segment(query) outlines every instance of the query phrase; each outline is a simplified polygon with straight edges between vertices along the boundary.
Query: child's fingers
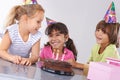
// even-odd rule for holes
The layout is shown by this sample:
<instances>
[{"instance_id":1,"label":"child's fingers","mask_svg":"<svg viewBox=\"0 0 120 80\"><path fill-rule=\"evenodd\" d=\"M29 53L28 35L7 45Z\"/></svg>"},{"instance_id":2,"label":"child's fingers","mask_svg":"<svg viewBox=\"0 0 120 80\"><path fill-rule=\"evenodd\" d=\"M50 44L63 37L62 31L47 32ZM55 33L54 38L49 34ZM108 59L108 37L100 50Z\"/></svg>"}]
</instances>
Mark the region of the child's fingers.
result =
<instances>
[{"instance_id":1,"label":"child's fingers","mask_svg":"<svg viewBox=\"0 0 120 80\"><path fill-rule=\"evenodd\" d=\"M22 60L20 64L22 65L26 65L27 66L31 65L31 63L29 59L22 58Z\"/></svg>"},{"instance_id":2,"label":"child's fingers","mask_svg":"<svg viewBox=\"0 0 120 80\"><path fill-rule=\"evenodd\" d=\"M28 60L26 63L27 66L30 66L31 64L32 63Z\"/></svg>"},{"instance_id":3,"label":"child's fingers","mask_svg":"<svg viewBox=\"0 0 120 80\"><path fill-rule=\"evenodd\" d=\"M18 58L16 64L19 64L20 62Z\"/></svg>"},{"instance_id":4,"label":"child's fingers","mask_svg":"<svg viewBox=\"0 0 120 80\"><path fill-rule=\"evenodd\" d=\"M19 56L18 57L19 62L21 62L22 58L23 57Z\"/></svg>"},{"instance_id":5,"label":"child's fingers","mask_svg":"<svg viewBox=\"0 0 120 80\"><path fill-rule=\"evenodd\" d=\"M18 61L17 57L13 63L18 64L19 64L19 59Z\"/></svg>"},{"instance_id":6,"label":"child's fingers","mask_svg":"<svg viewBox=\"0 0 120 80\"><path fill-rule=\"evenodd\" d=\"M27 62L26 61L25 59L21 59L23 60L19 63L22 65L23 65Z\"/></svg>"},{"instance_id":7,"label":"child's fingers","mask_svg":"<svg viewBox=\"0 0 120 80\"><path fill-rule=\"evenodd\" d=\"M20 64L21 60L21 56L16 56L18 55L14 56L14 63L16 64Z\"/></svg>"}]
</instances>

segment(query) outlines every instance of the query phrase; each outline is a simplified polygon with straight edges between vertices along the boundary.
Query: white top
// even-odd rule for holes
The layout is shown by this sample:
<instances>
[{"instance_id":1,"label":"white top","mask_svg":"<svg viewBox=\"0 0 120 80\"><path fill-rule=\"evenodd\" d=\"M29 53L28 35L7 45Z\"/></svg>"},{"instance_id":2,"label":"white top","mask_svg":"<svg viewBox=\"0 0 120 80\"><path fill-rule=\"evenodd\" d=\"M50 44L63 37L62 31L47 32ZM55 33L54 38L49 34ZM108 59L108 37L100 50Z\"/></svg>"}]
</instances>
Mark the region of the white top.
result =
<instances>
[{"instance_id":1,"label":"white top","mask_svg":"<svg viewBox=\"0 0 120 80\"><path fill-rule=\"evenodd\" d=\"M10 38L12 43L9 48L9 53L11 54L18 55L23 57L27 57L25 58L29 57L29 55L31 51L32 46L41 38L41 32L38 31L36 34L29 34L29 36L28 41L24 42L21 37L19 33L19 31L18 24L14 24L8 27L7 28L7 29L9 33Z\"/></svg>"}]
</instances>

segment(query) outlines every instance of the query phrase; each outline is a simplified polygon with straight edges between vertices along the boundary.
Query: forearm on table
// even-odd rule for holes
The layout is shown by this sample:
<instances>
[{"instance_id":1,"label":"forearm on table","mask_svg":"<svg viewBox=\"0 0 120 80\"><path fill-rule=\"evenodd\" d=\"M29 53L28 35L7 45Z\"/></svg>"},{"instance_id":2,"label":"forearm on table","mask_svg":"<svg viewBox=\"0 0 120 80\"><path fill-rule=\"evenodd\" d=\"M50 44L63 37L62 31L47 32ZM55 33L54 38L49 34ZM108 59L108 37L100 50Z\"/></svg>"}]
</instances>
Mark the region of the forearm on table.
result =
<instances>
[{"instance_id":1,"label":"forearm on table","mask_svg":"<svg viewBox=\"0 0 120 80\"><path fill-rule=\"evenodd\" d=\"M6 51L0 51L0 57L6 60L13 62L13 58L12 57L14 56L10 54Z\"/></svg>"},{"instance_id":2,"label":"forearm on table","mask_svg":"<svg viewBox=\"0 0 120 80\"><path fill-rule=\"evenodd\" d=\"M84 64L76 62L72 65L75 69L76 68L83 69L84 68Z\"/></svg>"},{"instance_id":3,"label":"forearm on table","mask_svg":"<svg viewBox=\"0 0 120 80\"><path fill-rule=\"evenodd\" d=\"M32 56L29 58L32 64L38 61L39 57L40 56Z\"/></svg>"}]
</instances>

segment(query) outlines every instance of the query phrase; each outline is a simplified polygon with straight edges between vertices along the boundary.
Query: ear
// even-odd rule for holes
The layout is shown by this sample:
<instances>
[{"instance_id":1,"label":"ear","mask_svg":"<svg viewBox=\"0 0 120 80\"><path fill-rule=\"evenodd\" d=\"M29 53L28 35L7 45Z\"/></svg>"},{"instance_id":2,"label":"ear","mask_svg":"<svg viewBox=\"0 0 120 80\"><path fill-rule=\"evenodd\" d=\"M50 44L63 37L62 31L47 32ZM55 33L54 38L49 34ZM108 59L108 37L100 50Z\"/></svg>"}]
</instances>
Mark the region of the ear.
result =
<instances>
[{"instance_id":1,"label":"ear","mask_svg":"<svg viewBox=\"0 0 120 80\"><path fill-rule=\"evenodd\" d=\"M26 14L25 14L21 16L22 21L23 20L27 20L28 18Z\"/></svg>"},{"instance_id":2,"label":"ear","mask_svg":"<svg viewBox=\"0 0 120 80\"><path fill-rule=\"evenodd\" d=\"M65 42L68 41L69 35L65 35Z\"/></svg>"}]
</instances>

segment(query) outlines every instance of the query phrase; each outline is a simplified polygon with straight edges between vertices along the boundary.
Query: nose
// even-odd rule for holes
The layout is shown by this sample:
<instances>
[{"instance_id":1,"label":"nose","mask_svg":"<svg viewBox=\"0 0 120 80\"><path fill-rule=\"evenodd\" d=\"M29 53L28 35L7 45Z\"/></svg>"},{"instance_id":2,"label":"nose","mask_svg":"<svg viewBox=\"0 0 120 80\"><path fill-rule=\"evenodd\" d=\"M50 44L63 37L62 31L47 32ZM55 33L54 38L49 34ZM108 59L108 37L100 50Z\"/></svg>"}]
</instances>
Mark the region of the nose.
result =
<instances>
[{"instance_id":1,"label":"nose","mask_svg":"<svg viewBox=\"0 0 120 80\"><path fill-rule=\"evenodd\" d=\"M98 35L102 35L103 33L101 29L99 32L98 30Z\"/></svg>"},{"instance_id":2,"label":"nose","mask_svg":"<svg viewBox=\"0 0 120 80\"><path fill-rule=\"evenodd\" d=\"M56 36L52 35L54 36L49 37L49 40L54 42L56 40Z\"/></svg>"},{"instance_id":3,"label":"nose","mask_svg":"<svg viewBox=\"0 0 120 80\"><path fill-rule=\"evenodd\" d=\"M54 36L50 39L52 40L56 40L56 37Z\"/></svg>"}]
</instances>

